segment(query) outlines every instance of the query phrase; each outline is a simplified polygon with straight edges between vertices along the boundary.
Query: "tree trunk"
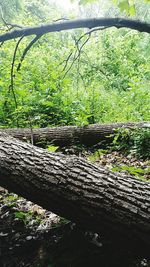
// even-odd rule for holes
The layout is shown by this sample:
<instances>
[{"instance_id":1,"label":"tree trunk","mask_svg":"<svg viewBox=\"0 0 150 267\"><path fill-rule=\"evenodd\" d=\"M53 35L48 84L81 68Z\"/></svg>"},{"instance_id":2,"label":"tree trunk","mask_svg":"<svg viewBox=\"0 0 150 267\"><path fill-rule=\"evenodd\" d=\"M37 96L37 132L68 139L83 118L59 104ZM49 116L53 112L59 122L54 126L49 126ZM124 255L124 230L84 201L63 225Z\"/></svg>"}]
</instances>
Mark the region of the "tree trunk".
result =
<instances>
[{"instance_id":1,"label":"tree trunk","mask_svg":"<svg viewBox=\"0 0 150 267\"><path fill-rule=\"evenodd\" d=\"M64 146L76 143L76 144L79 143L87 146L91 146L96 144L99 142L103 141L107 141L108 142L112 140L112 136L109 135L113 135L118 128L122 128L143 127L150 127L150 123L148 122L142 122L140 123L125 123L103 124L96 124L79 127L77 126L65 126L52 128L34 129L32 131L29 129L1 129L2 132L5 132L19 139L24 140L32 140L32 138L35 145L41 146L46 142L50 142L56 145L60 146Z\"/></svg>"},{"instance_id":2,"label":"tree trunk","mask_svg":"<svg viewBox=\"0 0 150 267\"><path fill-rule=\"evenodd\" d=\"M81 158L73 156L72 157L59 154L50 153L45 150L17 140L4 134L0 134L0 185L30 200L59 215L69 219L95 231L103 232L111 234L122 234L137 238L144 241L146 244L150 244L150 183L137 180L131 176L111 172L103 168L92 164Z\"/></svg>"}]
</instances>

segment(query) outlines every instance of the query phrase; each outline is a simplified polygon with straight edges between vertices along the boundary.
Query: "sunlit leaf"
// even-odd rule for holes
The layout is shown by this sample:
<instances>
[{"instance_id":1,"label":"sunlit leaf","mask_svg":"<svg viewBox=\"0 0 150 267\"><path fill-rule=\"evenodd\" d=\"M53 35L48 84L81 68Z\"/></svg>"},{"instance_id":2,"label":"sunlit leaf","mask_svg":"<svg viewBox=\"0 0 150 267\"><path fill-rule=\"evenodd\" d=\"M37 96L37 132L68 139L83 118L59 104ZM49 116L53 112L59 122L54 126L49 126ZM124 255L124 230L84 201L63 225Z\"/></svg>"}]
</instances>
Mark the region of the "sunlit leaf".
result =
<instances>
[{"instance_id":1,"label":"sunlit leaf","mask_svg":"<svg viewBox=\"0 0 150 267\"><path fill-rule=\"evenodd\" d=\"M118 0L113 0L114 4L117 5L118 4Z\"/></svg>"},{"instance_id":2,"label":"sunlit leaf","mask_svg":"<svg viewBox=\"0 0 150 267\"><path fill-rule=\"evenodd\" d=\"M49 145L47 149L51 152L56 152L56 150L60 147L51 145L50 146Z\"/></svg>"},{"instance_id":3,"label":"sunlit leaf","mask_svg":"<svg viewBox=\"0 0 150 267\"><path fill-rule=\"evenodd\" d=\"M118 5L119 9L120 7L120 11L123 11L121 12L126 11L126 13L129 13L129 10L130 8L128 0L125 0L121 1Z\"/></svg>"},{"instance_id":4,"label":"sunlit leaf","mask_svg":"<svg viewBox=\"0 0 150 267\"><path fill-rule=\"evenodd\" d=\"M131 5L129 9L129 13L131 16L135 16L136 12L135 5L132 5L132 7Z\"/></svg>"},{"instance_id":5,"label":"sunlit leaf","mask_svg":"<svg viewBox=\"0 0 150 267\"><path fill-rule=\"evenodd\" d=\"M85 5L85 4L97 2L97 0L80 0L79 3L81 5Z\"/></svg>"}]
</instances>

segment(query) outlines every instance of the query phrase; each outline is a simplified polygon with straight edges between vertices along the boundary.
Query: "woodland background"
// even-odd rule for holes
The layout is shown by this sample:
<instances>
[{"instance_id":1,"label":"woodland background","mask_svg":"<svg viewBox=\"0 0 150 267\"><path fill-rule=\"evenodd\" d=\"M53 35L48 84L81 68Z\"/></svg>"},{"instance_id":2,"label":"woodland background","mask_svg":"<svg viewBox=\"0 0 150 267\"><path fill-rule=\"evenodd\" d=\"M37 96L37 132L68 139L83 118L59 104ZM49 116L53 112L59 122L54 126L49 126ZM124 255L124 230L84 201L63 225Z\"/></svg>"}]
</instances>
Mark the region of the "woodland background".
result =
<instances>
[{"instance_id":1,"label":"woodland background","mask_svg":"<svg viewBox=\"0 0 150 267\"><path fill-rule=\"evenodd\" d=\"M100 31L96 31L89 35L83 35L88 30L80 29L48 34L39 39L28 52L19 70L17 68L22 54L27 44L31 41L30 37L23 39L17 52L15 62L12 70L12 65L14 54L14 50L17 40L7 42L1 45L0 58L0 127L30 127L31 122L33 127L43 127L55 125L86 125L92 123L125 122L130 121L148 121L150 117L149 111L150 101L150 38L149 34L126 29L119 29L111 28ZM148 1L135 1L135 6L128 6L126 1L119 1L117 6L113 1L88 1L93 3L83 5L85 1L80 1L82 5L74 6L70 9L60 6L58 2L35 0L31 1L25 0L18 0L6 1L1 0L1 15L0 17L1 33L7 31L11 28L17 28L23 26L29 26L42 24L61 19L63 20L76 18L105 17L130 17L140 19L149 22L150 18L150 10ZM13 91L10 89L12 80L13 78Z\"/></svg>"}]
</instances>

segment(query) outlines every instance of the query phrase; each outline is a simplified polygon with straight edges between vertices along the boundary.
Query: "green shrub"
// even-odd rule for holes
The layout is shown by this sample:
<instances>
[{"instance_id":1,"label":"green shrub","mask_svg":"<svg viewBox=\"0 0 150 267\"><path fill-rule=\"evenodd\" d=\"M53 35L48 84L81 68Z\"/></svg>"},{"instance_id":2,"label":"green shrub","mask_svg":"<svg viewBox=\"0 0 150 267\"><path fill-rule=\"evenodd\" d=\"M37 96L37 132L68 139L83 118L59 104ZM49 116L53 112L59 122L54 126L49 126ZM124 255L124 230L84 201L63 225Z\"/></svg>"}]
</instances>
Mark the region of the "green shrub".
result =
<instances>
[{"instance_id":1,"label":"green shrub","mask_svg":"<svg viewBox=\"0 0 150 267\"><path fill-rule=\"evenodd\" d=\"M150 128L136 128L124 129L120 128L117 132L114 138L113 143L113 148L119 150L119 151L123 151L127 153L131 153L136 155L139 158L145 159L149 159L150 157Z\"/></svg>"}]
</instances>

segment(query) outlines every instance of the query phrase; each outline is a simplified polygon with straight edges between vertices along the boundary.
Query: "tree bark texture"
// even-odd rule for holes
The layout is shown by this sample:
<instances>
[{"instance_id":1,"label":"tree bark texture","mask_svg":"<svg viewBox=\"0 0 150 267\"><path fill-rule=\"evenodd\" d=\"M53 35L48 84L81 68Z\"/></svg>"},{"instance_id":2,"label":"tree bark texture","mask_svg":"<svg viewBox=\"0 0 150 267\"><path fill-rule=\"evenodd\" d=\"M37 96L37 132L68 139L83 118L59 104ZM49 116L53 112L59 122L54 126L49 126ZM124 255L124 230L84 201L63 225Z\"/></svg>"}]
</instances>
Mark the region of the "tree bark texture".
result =
<instances>
[{"instance_id":1,"label":"tree bark texture","mask_svg":"<svg viewBox=\"0 0 150 267\"><path fill-rule=\"evenodd\" d=\"M96 124L79 127L77 126L64 126L52 128L32 129L32 131L29 129L15 128L17 129L1 129L1 132L4 132L12 136L21 140L28 141L33 140L34 145L42 146L46 142L53 143L54 145L63 146L80 143L86 146L91 146L105 140L105 141L109 142L111 141L113 136L109 136L112 135L116 132L116 129L121 128L144 127L150 127L150 123L148 122L134 123L130 122L132 123L125 123L103 124Z\"/></svg>"},{"instance_id":2,"label":"tree bark texture","mask_svg":"<svg viewBox=\"0 0 150 267\"><path fill-rule=\"evenodd\" d=\"M60 154L55 154L48 152L42 148L38 148L30 144L25 143L1 133L0 136L0 185L30 200L59 215L69 219L95 231L103 232L113 234L115 233L139 239L146 244L150 244L150 183L146 182L140 181L131 176L111 172L102 167L99 167L81 158L73 156L67 156Z\"/></svg>"}]
</instances>

